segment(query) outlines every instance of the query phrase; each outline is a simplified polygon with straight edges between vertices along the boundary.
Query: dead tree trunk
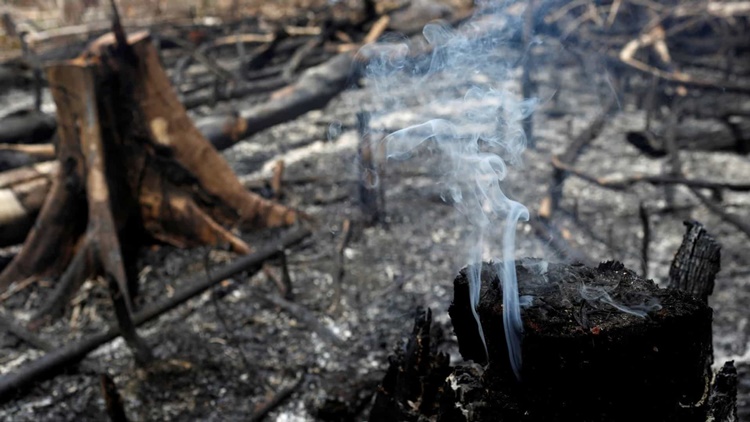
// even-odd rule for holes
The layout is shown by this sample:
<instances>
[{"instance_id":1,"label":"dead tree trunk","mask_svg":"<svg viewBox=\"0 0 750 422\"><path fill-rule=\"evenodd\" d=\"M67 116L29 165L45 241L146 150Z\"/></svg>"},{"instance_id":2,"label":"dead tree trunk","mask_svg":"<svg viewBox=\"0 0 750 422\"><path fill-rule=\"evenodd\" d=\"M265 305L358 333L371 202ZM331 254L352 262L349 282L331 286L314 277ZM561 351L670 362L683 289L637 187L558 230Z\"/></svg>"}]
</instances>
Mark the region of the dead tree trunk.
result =
<instances>
[{"instance_id":1,"label":"dead tree trunk","mask_svg":"<svg viewBox=\"0 0 750 422\"><path fill-rule=\"evenodd\" d=\"M132 260L131 246L150 239L182 247L197 245L227 245L239 253L249 253L250 247L226 227L233 226L281 226L296 222L297 212L246 191L229 166L192 123L171 87L147 33L132 35L125 44L110 34L99 39L79 58L48 68L47 75L58 112L57 174L44 204L22 250L0 275L0 291L23 279L45 275L61 275L51 302L43 308L42 314L54 313L62 309L67 299L87 277L102 275L110 281L120 326L126 334L130 310L130 291L134 286L125 273Z\"/></svg>"}]
</instances>

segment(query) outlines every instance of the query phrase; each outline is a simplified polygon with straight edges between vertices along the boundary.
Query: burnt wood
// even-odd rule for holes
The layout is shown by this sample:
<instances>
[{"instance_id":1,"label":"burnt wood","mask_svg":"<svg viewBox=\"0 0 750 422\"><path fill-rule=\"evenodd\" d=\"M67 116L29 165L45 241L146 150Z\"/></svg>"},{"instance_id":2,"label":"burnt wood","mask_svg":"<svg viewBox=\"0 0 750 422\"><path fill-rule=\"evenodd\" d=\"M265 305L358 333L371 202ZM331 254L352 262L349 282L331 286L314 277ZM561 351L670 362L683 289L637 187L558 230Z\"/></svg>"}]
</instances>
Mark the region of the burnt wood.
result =
<instances>
[{"instance_id":1,"label":"burnt wood","mask_svg":"<svg viewBox=\"0 0 750 422\"><path fill-rule=\"evenodd\" d=\"M31 143L46 142L54 136L57 126L55 117L38 111L23 111L6 117L0 120L0 143Z\"/></svg>"},{"instance_id":2,"label":"burnt wood","mask_svg":"<svg viewBox=\"0 0 750 422\"><path fill-rule=\"evenodd\" d=\"M720 269L720 245L705 229L700 223L693 221L686 221L687 232L685 234L681 245L673 260L669 274L669 288L685 291L706 302L713 291L716 275Z\"/></svg>"},{"instance_id":3,"label":"burnt wood","mask_svg":"<svg viewBox=\"0 0 750 422\"><path fill-rule=\"evenodd\" d=\"M464 361L453 368L441 366L441 355L426 351L436 343L429 330L430 312L418 311L414 329L406 346L397 348L377 395L369 420L465 422L474 421L706 421L708 416L722 417L735 413L736 380L730 367L725 367L712 384L711 310L704 301L678 289L662 289L616 262L607 262L595 267L551 263L535 259L526 259L517 263L524 329L522 344L523 362L520 382L510 368L502 321L502 292L496 263L483 263L481 269L482 285L478 312L487 342L487 355L468 304L468 269L463 269L454 282L454 300L449 310Z\"/></svg>"},{"instance_id":4,"label":"burnt wood","mask_svg":"<svg viewBox=\"0 0 750 422\"><path fill-rule=\"evenodd\" d=\"M716 421L738 421L738 413L737 399L738 389L738 374L733 361L728 361L721 368L714 378L711 392L708 403L709 409L709 420Z\"/></svg>"},{"instance_id":5,"label":"burnt wood","mask_svg":"<svg viewBox=\"0 0 750 422\"><path fill-rule=\"evenodd\" d=\"M700 403L710 379L712 311L705 303L681 291L658 288L652 281L643 279L617 262L604 263L595 268L578 265L555 264L527 259L517 265L521 298L528 304L522 311L524 330L522 345L523 364L520 383L516 381L509 364L502 321L502 292L496 266L490 263L482 264L482 288L478 310L489 350L489 363L481 376L481 384L487 390L474 418L451 418L446 420L489 420L490 415L502 415L501 420L558 421L572 420L607 421L655 420L662 421L705 421L706 406ZM454 325L463 356L470 357L483 354L483 350L477 351L476 328L463 331L469 324ZM454 283L457 301L468 291L467 270L462 270ZM467 306L453 302L450 311L453 321L461 315L465 321Z\"/></svg>"},{"instance_id":6,"label":"burnt wood","mask_svg":"<svg viewBox=\"0 0 750 422\"><path fill-rule=\"evenodd\" d=\"M436 343L431 334L431 323L432 317L430 309L417 308L414 327L405 347L397 347L394 355L389 356L389 366L386 374L378 388L376 398L369 417L370 422L389 421L422 421L437 414L444 381L450 372L449 359L448 355L438 352Z\"/></svg>"}]
</instances>

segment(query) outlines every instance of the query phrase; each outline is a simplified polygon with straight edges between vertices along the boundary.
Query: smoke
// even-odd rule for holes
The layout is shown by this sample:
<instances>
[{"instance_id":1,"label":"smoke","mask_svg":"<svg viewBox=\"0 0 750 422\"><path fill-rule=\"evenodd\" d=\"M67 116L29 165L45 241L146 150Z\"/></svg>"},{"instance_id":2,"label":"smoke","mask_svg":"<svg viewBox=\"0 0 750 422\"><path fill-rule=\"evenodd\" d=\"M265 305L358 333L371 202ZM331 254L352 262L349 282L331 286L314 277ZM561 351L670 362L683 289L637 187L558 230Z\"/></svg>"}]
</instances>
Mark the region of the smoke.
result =
<instances>
[{"instance_id":1,"label":"smoke","mask_svg":"<svg viewBox=\"0 0 750 422\"><path fill-rule=\"evenodd\" d=\"M639 297L624 298L621 302L613 299L607 290L601 286L589 286L582 284L579 290L581 296L586 302L593 303L599 302L607 304L622 312L637 316L643 318L647 317L648 313L659 310L662 308L658 299L649 295L643 295Z\"/></svg>"},{"instance_id":2,"label":"smoke","mask_svg":"<svg viewBox=\"0 0 750 422\"><path fill-rule=\"evenodd\" d=\"M514 258L516 225L519 220L527 220L530 216L525 206L507 197L500 184L508 174L508 165L518 164L526 143L522 122L528 118L535 106L535 101L521 98L513 92L518 80L510 75L511 65L518 62L518 54L508 47L508 39L520 23L513 18L493 12L479 5L480 11L476 17L456 30L439 23L428 24L422 31L431 54L425 58L414 54L407 42L392 42L365 47L360 53L368 57L367 82L377 93L386 112L396 108L419 114L414 119L420 122L390 134L384 140L388 159L409 160L425 149L437 152L434 156L438 159L444 199L454 204L470 228L465 259L469 269L470 299L482 341L485 337L475 309L479 301L481 265L484 251L490 245L501 244L502 257L487 257L496 260L503 290L503 320L511 365L516 376L520 376L522 323ZM427 97L435 99L428 106L420 105L418 99ZM503 231L498 239L496 227Z\"/></svg>"}]
</instances>

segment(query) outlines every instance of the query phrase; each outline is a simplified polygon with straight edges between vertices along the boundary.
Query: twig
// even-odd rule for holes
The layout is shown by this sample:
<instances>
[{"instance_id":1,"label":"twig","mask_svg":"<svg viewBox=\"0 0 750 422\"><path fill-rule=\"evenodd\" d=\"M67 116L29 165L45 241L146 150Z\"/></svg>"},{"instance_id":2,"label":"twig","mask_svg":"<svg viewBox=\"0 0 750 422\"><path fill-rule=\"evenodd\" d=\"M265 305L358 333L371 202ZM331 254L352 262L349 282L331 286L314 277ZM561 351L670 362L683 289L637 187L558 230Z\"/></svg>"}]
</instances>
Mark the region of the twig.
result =
<instances>
[{"instance_id":1,"label":"twig","mask_svg":"<svg viewBox=\"0 0 750 422\"><path fill-rule=\"evenodd\" d=\"M212 60L206 56L201 48L195 49L189 42L173 37L166 38L177 45L181 48L189 52L191 58L204 65L211 72L224 82L234 81L235 79L234 75L229 71L217 64L215 60ZM188 61L180 65L183 67L190 64Z\"/></svg>"},{"instance_id":2,"label":"twig","mask_svg":"<svg viewBox=\"0 0 750 422\"><path fill-rule=\"evenodd\" d=\"M120 334L119 328L114 328L105 332L93 335L73 344L58 348L36 360L24 365L19 371L3 375L0 379L0 403L16 398L36 383L52 377L67 367L80 361L96 348L117 338ZM300 242L310 235L310 230L300 228L284 235L278 242L249 255L242 256L232 263L218 269L209 280L204 277L195 277L186 283L187 287L177 292L171 297L145 307L133 317L134 324L138 326L150 321L173 309L218 283L242 271L254 272L258 271L263 262L275 256L281 247L289 247Z\"/></svg>"},{"instance_id":3,"label":"twig","mask_svg":"<svg viewBox=\"0 0 750 422\"><path fill-rule=\"evenodd\" d=\"M282 72L282 79L286 81L291 81L305 58L313 51L323 43L323 34L306 42L304 45L297 49L289 60Z\"/></svg>"},{"instance_id":4,"label":"twig","mask_svg":"<svg viewBox=\"0 0 750 422\"><path fill-rule=\"evenodd\" d=\"M42 104L42 90L44 83L40 63L33 51L28 45L26 41L26 33L21 33L19 36L21 41L22 49L24 55L26 59L33 67L34 91L34 110L40 113Z\"/></svg>"},{"instance_id":5,"label":"twig","mask_svg":"<svg viewBox=\"0 0 750 422\"><path fill-rule=\"evenodd\" d=\"M691 187L690 189L697 198L711 211L719 216L727 222L743 232L750 238L750 224L747 223L747 219L727 212L720 206L714 203L695 188Z\"/></svg>"},{"instance_id":6,"label":"twig","mask_svg":"<svg viewBox=\"0 0 750 422\"><path fill-rule=\"evenodd\" d=\"M263 272L269 279L273 280L279 290L280 293L286 300L293 301L294 299L293 289L291 279L288 268L286 253L284 250L280 250L279 253L280 276L275 273L272 269L270 263L263 264Z\"/></svg>"},{"instance_id":7,"label":"twig","mask_svg":"<svg viewBox=\"0 0 750 422\"><path fill-rule=\"evenodd\" d=\"M291 277L289 271L286 251L282 249L280 252L279 256L281 271L281 282L285 289L284 298L291 301L294 300L294 296Z\"/></svg>"},{"instance_id":8,"label":"twig","mask_svg":"<svg viewBox=\"0 0 750 422\"><path fill-rule=\"evenodd\" d=\"M611 27L614 22L615 21L622 3L622 0L614 0L611 6L610 7L607 19L607 27Z\"/></svg>"},{"instance_id":9,"label":"twig","mask_svg":"<svg viewBox=\"0 0 750 422\"><path fill-rule=\"evenodd\" d=\"M9 13L3 13L0 17L3 26L8 37L16 37L19 39L22 50L23 57L33 67L34 86L35 110L40 112L42 101L42 90L43 80L40 65L33 51L30 47L26 39L28 33L24 31L18 32L14 21Z\"/></svg>"},{"instance_id":10,"label":"twig","mask_svg":"<svg viewBox=\"0 0 750 422\"><path fill-rule=\"evenodd\" d=\"M315 332L324 340L337 346L343 345L343 341L329 329L323 325L317 316L309 310L303 306L287 300L275 295L265 295L260 297L288 313L293 317L300 320L304 324L311 330Z\"/></svg>"},{"instance_id":11,"label":"twig","mask_svg":"<svg viewBox=\"0 0 750 422\"><path fill-rule=\"evenodd\" d=\"M590 123L588 127L569 144L564 153L557 158L562 162L569 163L574 163L584 150L602 131L611 114L615 110L616 100L613 96L608 101L601 113ZM550 219L555 210L559 208L559 204L562 198L563 187L564 181L567 175L565 171L556 168L553 172L553 179L548 189L548 195L543 199L538 211L539 216L546 219Z\"/></svg>"},{"instance_id":12,"label":"twig","mask_svg":"<svg viewBox=\"0 0 750 422\"><path fill-rule=\"evenodd\" d=\"M585 264L591 266L596 265L596 261L581 250L575 248L569 244L561 232L550 222L543 218L536 219L532 218L528 223L532 228L539 239L549 244L552 248L554 253L568 260Z\"/></svg>"},{"instance_id":13,"label":"twig","mask_svg":"<svg viewBox=\"0 0 750 422\"><path fill-rule=\"evenodd\" d=\"M334 291L332 301L327 310L327 314L335 314L338 310L340 305L343 288L343 278L345 274L345 250L351 238L351 223L348 218L343 221L340 235L341 237L336 249L333 279L333 283Z\"/></svg>"},{"instance_id":14,"label":"twig","mask_svg":"<svg viewBox=\"0 0 750 422\"><path fill-rule=\"evenodd\" d=\"M277 393L269 400L264 402L257 406L255 410L248 420L251 422L257 422L263 420L268 413L278 406L291 395L301 386L305 376L303 371L291 385L281 390Z\"/></svg>"},{"instance_id":15,"label":"twig","mask_svg":"<svg viewBox=\"0 0 750 422\"><path fill-rule=\"evenodd\" d=\"M680 109L679 100L675 99L673 105L671 112L667 119L667 125L665 139L665 145L669 158L666 174L672 177L680 177L683 175L682 166L676 141L676 133L678 121L678 114ZM665 194L668 205L674 207L674 198L675 192L671 185L665 185Z\"/></svg>"},{"instance_id":16,"label":"twig","mask_svg":"<svg viewBox=\"0 0 750 422\"><path fill-rule=\"evenodd\" d=\"M641 247L641 253L642 275L644 278L648 278L649 261L649 248L651 237L651 232L648 212L643 202L639 202L639 215L642 225L643 235Z\"/></svg>"},{"instance_id":17,"label":"twig","mask_svg":"<svg viewBox=\"0 0 750 422\"><path fill-rule=\"evenodd\" d=\"M359 199L359 204L367 226L372 225L381 221L381 216L377 190L376 187L379 182L377 171L375 164L372 140L372 136L370 130L370 114L366 112L357 112L357 116L359 140L358 147L359 187L358 185Z\"/></svg>"},{"instance_id":18,"label":"twig","mask_svg":"<svg viewBox=\"0 0 750 422\"><path fill-rule=\"evenodd\" d=\"M525 48L522 65L522 76L521 80L522 86L522 95L523 99L532 98L535 91L535 86L531 78L531 71L534 66L532 51L532 38L534 34L534 23L536 8L536 1L532 0L527 3L524 13L523 34L523 40ZM535 142L533 136L533 120L532 116L527 116L522 123L526 138L527 146L532 149L535 148Z\"/></svg>"},{"instance_id":19,"label":"twig","mask_svg":"<svg viewBox=\"0 0 750 422\"><path fill-rule=\"evenodd\" d=\"M552 157L551 164L556 168L601 187L618 191L627 189L638 183L647 183L655 185L682 185L693 188L716 190L724 189L732 191L745 192L750 191L750 184L738 184L697 179L688 179L681 176L652 175L636 174L630 176L614 175L598 177L587 173L566 163L561 162L558 157Z\"/></svg>"},{"instance_id":20,"label":"twig","mask_svg":"<svg viewBox=\"0 0 750 422\"><path fill-rule=\"evenodd\" d=\"M19 282L12 283L7 290L0 295L0 302L3 302L12 296L16 293L28 287L35 282L40 280L36 277L31 276Z\"/></svg>"},{"instance_id":21,"label":"twig","mask_svg":"<svg viewBox=\"0 0 750 422\"><path fill-rule=\"evenodd\" d=\"M129 422L125 412L121 397L113 380L108 374L102 373L100 376L100 385L103 397L104 397L107 414L111 422Z\"/></svg>"},{"instance_id":22,"label":"twig","mask_svg":"<svg viewBox=\"0 0 750 422\"><path fill-rule=\"evenodd\" d=\"M39 157L43 159L50 160L54 159L55 155L55 148L53 144L16 144L0 143L0 151L13 151L25 153L35 157Z\"/></svg>"},{"instance_id":23,"label":"twig","mask_svg":"<svg viewBox=\"0 0 750 422\"><path fill-rule=\"evenodd\" d=\"M283 195L283 179L285 164L284 160L279 159L274 165L273 173L270 185L273 192L273 198L278 201Z\"/></svg>"},{"instance_id":24,"label":"twig","mask_svg":"<svg viewBox=\"0 0 750 422\"><path fill-rule=\"evenodd\" d=\"M0 312L0 329L8 332L19 339L39 350L45 351L49 351L53 350L53 346L49 343L28 330L20 326L10 319L4 312Z\"/></svg>"},{"instance_id":25,"label":"twig","mask_svg":"<svg viewBox=\"0 0 750 422\"><path fill-rule=\"evenodd\" d=\"M383 15L373 24L370 30L364 38L362 42L365 44L373 43L377 41L389 25L390 21L390 17L387 15Z\"/></svg>"}]
</instances>

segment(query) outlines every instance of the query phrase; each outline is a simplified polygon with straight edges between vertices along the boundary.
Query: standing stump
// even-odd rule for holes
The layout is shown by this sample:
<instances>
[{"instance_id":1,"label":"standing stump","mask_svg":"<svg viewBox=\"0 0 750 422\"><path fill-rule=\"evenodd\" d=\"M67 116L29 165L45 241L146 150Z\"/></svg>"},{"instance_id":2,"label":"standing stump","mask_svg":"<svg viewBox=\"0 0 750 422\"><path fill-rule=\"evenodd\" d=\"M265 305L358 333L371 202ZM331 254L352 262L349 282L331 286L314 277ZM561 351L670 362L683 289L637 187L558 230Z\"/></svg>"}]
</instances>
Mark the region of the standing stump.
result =
<instances>
[{"instance_id":1,"label":"standing stump","mask_svg":"<svg viewBox=\"0 0 750 422\"><path fill-rule=\"evenodd\" d=\"M524 260L517 267L522 304L523 333L521 379L517 380L510 367L502 320L502 293L495 264L483 264L481 297L477 312L481 320L487 343L488 359L469 306L467 271L463 269L454 282L455 299L449 310L464 358L487 366L471 367L475 377L463 375L469 389L482 388L482 398L460 405L466 391L455 373L448 380L456 406L446 405L443 420L458 421L512 420L551 421L706 421L711 380L712 346L712 311L704 302L679 290L661 289L651 281L643 279L617 262L602 263L596 269L580 265L554 264L539 260Z\"/></svg>"},{"instance_id":2,"label":"standing stump","mask_svg":"<svg viewBox=\"0 0 750 422\"><path fill-rule=\"evenodd\" d=\"M95 41L77 58L48 66L47 77L57 108L57 140L55 146L58 170L37 219L20 252L0 273L0 293L27 279L51 278L56 280L51 297L37 312L30 324L33 328L62 313L68 301L87 278L103 277L108 284L118 323L129 346L135 350L138 361L145 362L151 357L148 348L137 335L131 317L133 310L132 298L137 290L136 252L140 245L157 242L183 247L204 245L225 246L240 254L251 253L251 247L233 232L234 228L288 226L298 221L299 214L286 206L263 198L245 189L229 165L194 125L173 89L149 34L142 32L126 36L116 18L112 32Z\"/></svg>"},{"instance_id":3,"label":"standing stump","mask_svg":"<svg viewBox=\"0 0 750 422\"><path fill-rule=\"evenodd\" d=\"M454 281L454 299L448 310L464 362L447 367L448 357L438 351L439 338L432 338L429 314L418 310L414 328L406 348L397 346L370 413L370 420L436 421L441 422L566 421L587 422L649 421L660 422L733 422L737 420L737 373L732 362L726 362L716 375L712 374L712 311L707 304L720 263L720 246L698 222L686 222L687 232L671 266L669 287L665 290L627 270L621 263L609 261L593 268L580 264L556 264L537 259L516 261L523 327L519 379L511 367L503 324L503 302L498 263L483 263L479 272L481 280L480 299L476 310L486 342L485 348L469 301L469 268L462 269Z\"/></svg>"}]
</instances>

